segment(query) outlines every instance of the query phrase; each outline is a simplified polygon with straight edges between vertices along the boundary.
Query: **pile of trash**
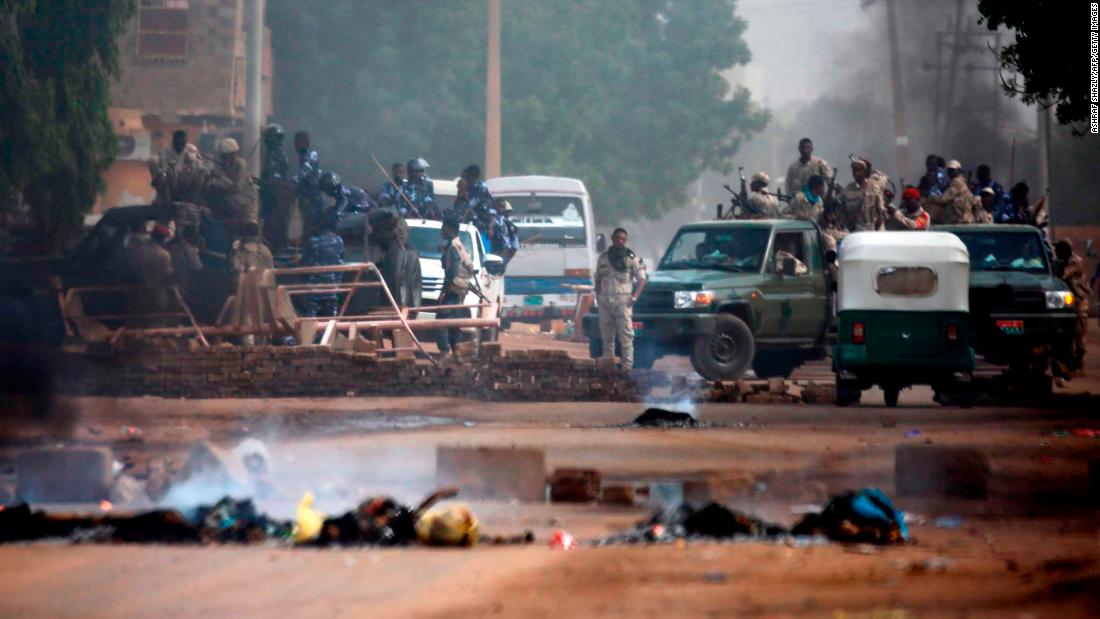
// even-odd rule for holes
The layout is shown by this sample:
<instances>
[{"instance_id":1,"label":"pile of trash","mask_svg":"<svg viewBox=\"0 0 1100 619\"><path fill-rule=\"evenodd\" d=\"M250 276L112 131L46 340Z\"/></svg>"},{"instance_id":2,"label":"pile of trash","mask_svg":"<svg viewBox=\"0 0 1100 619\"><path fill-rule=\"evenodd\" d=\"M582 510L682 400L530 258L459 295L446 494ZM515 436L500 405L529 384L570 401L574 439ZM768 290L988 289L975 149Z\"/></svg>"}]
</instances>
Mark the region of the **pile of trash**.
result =
<instances>
[{"instance_id":1,"label":"pile of trash","mask_svg":"<svg viewBox=\"0 0 1100 619\"><path fill-rule=\"evenodd\" d=\"M696 541L722 540L747 541L780 540L794 538L810 538L822 536L830 540L839 542L883 545L905 543L909 538L903 512L896 509L885 494L875 488L848 492L831 499L820 513L808 514L790 530L712 502L698 509L686 503L673 508L656 512L649 520L639 522L633 529L593 541L594 546L666 543L673 543L679 540Z\"/></svg>"},{"instance_id":2,"label":"pile of trash","mask_svg":"<svg viewBox=\"0 0 1100 619\"><path fill-rule=\"evenodd\" d=\"M646 408L644 412L634 419L633 424L641 427L674 428L695 427L699 425L698 421L694 416L689 413L669 410L655 407Z\"/></svg>"},{"instance_id":3,"label":"pile of trash","mask_svg":"<svg viewBox=\"0 0 1100 619\"><path fill-rule=\"evenodd\" d=\"M26 503L0 509L0 543L60 538L83 542L196 544L203 543L242 544L275 543L315 546L397 546L417 543L436 546L472 546L479 543L506 544L531 543L534 538L530 532L509 539L480 535L478 520L469 507L462 503L436 504L459 494L457 488L446 488L433 493L416 508L401 504L390 497L374 497L362 502L354 509L340 516L328 518L313 508L313 496L308 492L299 504L296 521L274 519L258 511L251 499L239 500L226 497L212 505L200 506L187 516L175 509L156 509L133 515L110 514L91 516L52 515L42 511L32 511Z\"/></svg>"}]
</instances>

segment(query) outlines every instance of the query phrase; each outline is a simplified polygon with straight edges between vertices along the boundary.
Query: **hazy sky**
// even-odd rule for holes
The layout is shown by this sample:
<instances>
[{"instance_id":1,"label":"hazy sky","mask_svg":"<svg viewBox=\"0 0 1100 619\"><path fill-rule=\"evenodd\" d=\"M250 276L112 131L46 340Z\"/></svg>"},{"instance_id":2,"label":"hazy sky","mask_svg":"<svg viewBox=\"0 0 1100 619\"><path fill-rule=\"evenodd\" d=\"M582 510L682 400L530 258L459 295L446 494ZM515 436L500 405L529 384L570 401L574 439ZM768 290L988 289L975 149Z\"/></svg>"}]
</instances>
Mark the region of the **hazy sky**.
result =
<instances>
[{"instance_id":1,"label":"hazy sky","mask_svg":"<svg viewBox=\"0 0 1100 619\"><path fill-rule=\"evenodd\" d=\"M817 99L838 85L825 78L838 64L839 39L880 16L881 9L877 7L867 10L860 8L861 0L743 0L736 3L735 12L749 23L745 37L753 57L749 67L762 70L762 102L778 107L787 103Z\"/></svg>"}]
</instances>

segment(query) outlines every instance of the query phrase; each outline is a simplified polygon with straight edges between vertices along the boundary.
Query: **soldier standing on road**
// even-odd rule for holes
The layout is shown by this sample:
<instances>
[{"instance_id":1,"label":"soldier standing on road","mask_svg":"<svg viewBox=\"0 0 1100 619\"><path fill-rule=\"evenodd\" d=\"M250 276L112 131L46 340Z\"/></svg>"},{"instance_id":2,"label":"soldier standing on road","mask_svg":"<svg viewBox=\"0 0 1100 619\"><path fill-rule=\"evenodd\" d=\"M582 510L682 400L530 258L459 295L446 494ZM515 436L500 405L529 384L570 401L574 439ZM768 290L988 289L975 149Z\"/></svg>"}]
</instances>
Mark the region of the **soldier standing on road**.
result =
<instances>
[{"instance_id":1,"label":"soldier standing on road","mask_svg":"<svg viewBox=\"0 0 1100 619\"><path fill-rule=\"evenodd\" d=\"M806 183L792 198L785 213L785 218L812 221L819 220L823 211L823 204L826 191L826 180L822 177L815 174L809 177Z\"/></svg>"},{"instance_id":2,"label":"soldier standing on road","mask_svg":"<svg viewBox=\"0 0 1100 619\"><path fill-rule=\"evenodd\" d=\"M336 232L338 217L335 209L330 208L323 212L318 222L319 232L309 239L304 249L301 262L302 266L332 266L344 264L344 241ZM338 300L336 292L306 296L305 305L305 315L310 317L323 316L336 316L338 312ZM342 281L341 273L318 273L307 276L308 283L322 285L336 285Z\"/></svg>"},{"instance_id":3,"label":"soldier standing on road","mask_svg":"<svg viewBox=\"0 0 1100 619\"><path fill-rule=\"evenodd\" d=\"M633 347L634 333L632 317L633 306L644 289L647 279L644 263L626 245L629 236L624 228L616 228L612 235L612 246L599 256L594 284L599 310L599 322L604 358L614 359L617 338L621 349L621 367L628 370L633 368ZM637 290L633 288L635 279L638 283Z\"/></svg>"},{"instance_id":4,"label":"soldier standing on road","mask_svg":"<svg viewBox=\"0 0 1100 619\"><path fill-rule=\"evenodd\" d=\"M947 174L950 179L948 186L941 196L931 196L929 199L931 203L940 206L940 215L937 219L937 223L948 224L968 224L973 222L974 198L964 176L962 174L960 161L952 160L946 163Z\"/></svg>"},{"instance_id":5,"label":"soldier standing on road","mask_svg":"<svg viewBox=\"0 0 1100 619\"><path fill-rule=\"evenodd\" d=\"M299 158L299 165L291 181L297 185L299 209L304 230L307 234L312 235L317 233L319 221L323 208L323 202L319 187L321 171L317 152L311 148L311 135L305 131L299 131L294 138L294 146Z\"/></svg>"},{"instance_id":6,"label":"soldier standing on road","mask_svg":"<svg viewBox=\"0 0 1100 619\"><path fill-rule=\"evenodd\" d=\"M207 188L212 194L212 207L218 219L231 220L240 224L247 222L258 221L258 193L244 159L239 156L239 146L233 138L224 138L218 145L219 163L211 173Z\"/></svg>"},{"instance_id":7,"label":"soldier standing on road","mask_svg":"<svg viewBox=\"0 0 1100 619\"><path fill-rule=\"evenodd\" d=\"M440 298L439 305L458 305L463 304L469 290L474 267L473 263L459 236L459 221L454 218L448 218L442 224L441 235L445 243L442 253L442 264L444 271L443 294ZM453 327L445 330L438 330L437 341L441 353L453 352L461 336L461 329ZM469 317L469 309L440 310L437 314L437 319L459 318Z\"/></svg>"},{"instance_id":8,"label":"soldier standing on road","mask_svg":"<svg viewBox=\"0 0 1100 619\"><path fill-rule=\"evenodd\" d=\"M789 165L785 181L788 194L793 195L800 191L811 176L816 175L826 179L832 178L832 169L825 160L812 156L813 150L813 142L808 138L802 138L798 143L799 158Z\"/></svg>"},{"instance_id":9,"label":"soldier standing on road","mask_svg":"<svg viewBox=\"0 0 1100 619\"><path fill-rule=\"evenodd\" d=\"M1056 270L1059 277L1067 284L1074 297L1073 305L1077 316L1077 323L1075 331L1072 355L1073 367L1068 369L1074 372L1080 371L1083 367L1083 359L1086 353L1087 337L1087 321L1091 291L1083 259L1074 253L1071 241L1067 239L1062 239L1055 244Z\"/></svg>"}]
</instances>

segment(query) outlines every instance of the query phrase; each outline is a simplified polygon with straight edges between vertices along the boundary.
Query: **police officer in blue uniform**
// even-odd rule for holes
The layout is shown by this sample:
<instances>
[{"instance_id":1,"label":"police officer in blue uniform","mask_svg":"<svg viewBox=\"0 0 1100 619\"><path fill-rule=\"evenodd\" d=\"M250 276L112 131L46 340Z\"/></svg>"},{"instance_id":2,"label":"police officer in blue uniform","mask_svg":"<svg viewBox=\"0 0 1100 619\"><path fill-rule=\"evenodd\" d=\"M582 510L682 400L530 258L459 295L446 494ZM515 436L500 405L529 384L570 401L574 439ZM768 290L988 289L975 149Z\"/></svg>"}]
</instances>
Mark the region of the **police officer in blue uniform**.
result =
<instances>
[{"instance_id":1,"label":"police officer in blue uniform","mask_svg":"<svg viewBox=\"0 0 1100 619\"><path fill-rule=\"evenodd\" d=\"M328 170L320 176L319 188L326 203L325 208L335 208L339 220L352 213L364 213L376 205L368 193L360 188L345 184L337 174Z\"/></svg>"},{"instance_id":2,"label":"police officer in blue uniform","mask_svg":"<svg viewBox=\"0 0 1100 619\"><path fill-rule=\"evenodd\" d=\"M303 225L309 234L315 234L318 228L320 218L323 207L323 201L319 186L321 171L318 154L310 146L311 138L309 133L305 131L299 131L294 137L294 145L299 157L298 167L292 179L298 188L299 209L302 217Z\"/></svg>"},{"instance_id":3,"label":"police officer in blue uniform","mask_svg":"<svg viewBox=\"0 0 1100 619\"><path fill-rule=\"evenodd\" d=\"M500 214L497 210L492 196L486 184L481 179L481 168L476 164L470 164L462 171L461 178L466 184L466 200L465 204L468 214L464 221L470 221L478 228L485 247L490 248L495 227L501 223Z\"/></svg>"},{"instance_id":4,"label":"police officer in blue uniform","mask_svg":"<svg viewBox=\"0 0 1100 619\"><path fill-rule=\"evenodd\" d=\"M318 221L319 232L309 239L302 254L301 266L331 266L344 264L344 244L342 239L336 232L338 217L336 210L330 207L324 210ZM335 316L339 310L337 293L325 293L306 297L304 312L306 316ZM337 284L342 281L341 274L337 273L310 274L307 279L311 284Z\"/></svg>"},{"instance_id":5,"label":"police officer in blue uniform","mask_svg":"<svg viewBox=\"0 0 1100 619\"><path fill-rule=\"evenodd\" d=\"M391 178L384 182L379 192L379 197L378 202L380 206L395 206L403 202L398 188L404 185L405 171L405 165L399 162L391 164Z\"/></svg>"},{"instance_id":6,"label":"police officer in blue uniform","mask_svg":"<svg viewBox=\"0 0 1100 619\"><path fill-rule=\"evenodd\" d=\"M439 220L441 217L436 200L433 181L424 173L430 164L422 158L416 158L409 161L406 165L409 178L404 182L403 190L405 195L415 208L416 212L412 213L408 203L401 199L397 206L403 215Z\"/></svg>"}]
</instances>

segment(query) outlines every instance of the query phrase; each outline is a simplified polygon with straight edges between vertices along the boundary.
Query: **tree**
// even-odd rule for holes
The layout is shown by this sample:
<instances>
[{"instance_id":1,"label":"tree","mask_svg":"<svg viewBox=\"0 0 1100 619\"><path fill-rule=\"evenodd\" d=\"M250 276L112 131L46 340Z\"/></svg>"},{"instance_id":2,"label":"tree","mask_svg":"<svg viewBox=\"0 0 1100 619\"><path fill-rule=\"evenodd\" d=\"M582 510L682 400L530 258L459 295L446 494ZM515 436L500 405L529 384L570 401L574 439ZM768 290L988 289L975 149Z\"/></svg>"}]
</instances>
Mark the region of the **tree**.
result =
<instances>
[{"instance_id":1,"label":"tree","mask_svg":"<svg viewBox=\"0 0 1100 619\"><path fill-rule=\"evenodd\" d=\"M20 196L29 204L38 223L43 248L58 250L67 231L76 229L82 215L92 208L101 185L101 173L113 160L117 141L107 114L110 76L117 72L117 39L137 7L135 0L0 0L0 107L3 111L3 124L0 128L0 193L8 202L12 196Z\"/></svg>"},{"instance_id":2,"label":"tree","mask_svg":"<svg viewBox=\"0 0 1100 619\"><path fill-rule=\"evenodd\" d=\"M1086 23L1088 15L1086 3L1069 3L1052 0L1007 1L1003 0L979 0L978 8L984 22L991 31L1004 26L1014 31L1016 39L998 54L1001 68L1017 73L1019 77L1005 80L1004 87L1009 96L1019 96L1026 104L1056 105L1055 114L1060 124L1071 126L1085 121L1089 115L1088 71L1086 65L1089 57L1085 32L1073 32L1071 28Z\"/></svg>"},{"instance_id":3,"label":"tree","mask_svg":"<svg viewBox=\"0 0 1100 619\"><path fill-rule=\"evenodd\" d=\"M653 216L682 199L685 187L707 168L722 168L744 138L762 129L768 116L751 105L747 91L731 92L718 72L750 59L742 37L746 24L734 16L733 0L626 0L611 3L599 0L508 0L503 7L502 56L503 174L536 173L579 177L589 185L600 221L611 222L622 216ZM269 16L276 62L275 106L278 118L294 128L310 128L322 150L322 166L335 168L343 177L375 187L383 179L369 158L375 152L385 163L423 155L431 162L435 176L454 177L465 164L481 160L484 152L486 0L455 0L444 4L378 0L366 7L353 0L334 0L316 5L289 0L270 0Z\"/></svg>"}]
</instances>

